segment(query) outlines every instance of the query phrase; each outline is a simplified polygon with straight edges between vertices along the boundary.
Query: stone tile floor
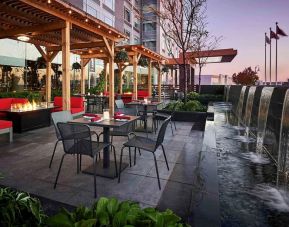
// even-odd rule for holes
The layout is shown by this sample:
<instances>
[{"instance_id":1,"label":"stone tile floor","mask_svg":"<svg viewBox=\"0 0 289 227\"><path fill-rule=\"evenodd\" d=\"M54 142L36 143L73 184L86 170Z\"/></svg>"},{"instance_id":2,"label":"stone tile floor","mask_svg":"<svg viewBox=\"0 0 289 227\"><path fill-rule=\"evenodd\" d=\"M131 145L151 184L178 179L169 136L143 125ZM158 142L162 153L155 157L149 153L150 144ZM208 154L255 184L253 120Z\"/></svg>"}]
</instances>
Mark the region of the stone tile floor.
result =
<instances>
[{"instance_id":1,"label":"stone tile floor","mask_svg":"<svg viewBox=\"0 0 289 227\"><path fill-rule=\"evenodd\" d=\"M203 132L192 130L193 123L177 122L177 129L173 136L169 126L167 130L164 143L169 164L171 171L167 170L161 148L156 152L162 189L158 189L156 174L152 154L143 150L141 156L137 155L136 165L125 169L122 173L120 184L116 179L109 179L97 176L97 183L98 197L104 196L115 197L121 200L133 200L138 202L143 206L150 206L157 207L162 210L170 208L191 223L197 226L195 219L203 226L209 218L200 211L218 199L218 195L214 190L215 181L205 180L210 174L206 169L205 165L210 164L210 160L215 158L202 151L203 137ZM82 173L76 174L76 157L71 155L65 157L56 190L52 189L63 151L61 142L59 143L51 169L48 168L50 159L56 139L53 126L20 134L15 134L13 143L9 144L4 136L0 136L0 172L6 177L0 180L0 184L29 192L36 195L74 206L82 204L89 206L94 202L93 191L93 176ZM114 142L119 160L120 150L125 138L115 137ZM83 169L92 164L92 159L88 157L83 157ZM124 161L128 163L128 152L125 152ZM157 137L154 133L149 137ZM95 128L99 133L101 128Z\"/></svg>"}]
</instances>

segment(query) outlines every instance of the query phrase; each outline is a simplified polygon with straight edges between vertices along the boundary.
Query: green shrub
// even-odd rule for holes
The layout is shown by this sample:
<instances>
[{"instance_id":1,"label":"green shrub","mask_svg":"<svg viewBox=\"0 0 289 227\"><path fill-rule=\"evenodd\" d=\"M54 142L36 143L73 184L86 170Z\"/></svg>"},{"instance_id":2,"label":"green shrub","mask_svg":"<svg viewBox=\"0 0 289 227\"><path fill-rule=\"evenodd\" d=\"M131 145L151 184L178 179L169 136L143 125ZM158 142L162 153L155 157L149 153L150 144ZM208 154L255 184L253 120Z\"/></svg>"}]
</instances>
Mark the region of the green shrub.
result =
<instances>
[{"instance_id":1,"label":"green shrub","mask_svg":"<svg viewBox=\"0 0 289 227\"><path fill-rule=\"evenodd\" d=\"M30 101L34 100L35 101L41 101L42 97L40 93L38 92L32 92L24 91L22 92L6 92L0 93L0 98L26 98Z\"/></svg>"},{"instance_id":2,"label":"green shrub","mask_svg":"<svg viewBox=\"0 0 289 227\"><path fill-rule=\"evenodd\" d=\"M200 102L200 103L204 105L208 105L209 102L216 102L223 101L223 95L206 94L199 94L195 92L190 92L187 97L188 97L188 100L196 100Z\"/></svg>"},{"instance_id":3,"label":"green shrub","mask_svg":"<svg viewBox=\"0 0 289 227\"><path fill-rule=\"evenodd\" d=\"M195 100L190 100L185 104L181 101L175 101L171 102L167 105L165 109L171 111L191 111L202 112L206 112L207 109L206 106L202 105L199 101Z\"/></svg>"},{"instance_id":4,"label":"green shrub","mask_svg":"<svg viewBox=\"0 0 289 227\"><path fill-rule=\"evenodd\" d=\"M190 94L189 92L187 96L188 100L198 100L198 99L200 95L198 93L194 92L190 92Z\"/></svg>"},{"instance_id":5,"label":"green shrub","mask_svg":"<svg viewBox=\"0 0 289 227\"><path fill-rule=\"evenodd\" d=\"M41 226L45 220L45 216L40 204L39 200L33 198L27 193L21 192L17 192L7 188L0 188L0 226L28 226L26 227L33 226Z\"/></svg>"},{"instance_id":6,"label":"green shrub","mask_svg":"<svg viewBox=\"0 0 289 227\"><path fill-rule=\"evenodd\" d=\"M52 227L73 226L80 226L91 227L96 226L119 227L139 226L148 227L166 227L168 226L175 227L189 226L181 223L181 218L175 215L171 210L167 210L164 212L160 212L153 208L149 208L141 209L137 203L129 201L119 202L117 199L113 198L110 199L102 197L90 208L82 207L84 206L79 207L72 212L68 212L68 211L64 209L59 213L52 217L48 218L47 225Z\"/></svg>"}]
</instances>

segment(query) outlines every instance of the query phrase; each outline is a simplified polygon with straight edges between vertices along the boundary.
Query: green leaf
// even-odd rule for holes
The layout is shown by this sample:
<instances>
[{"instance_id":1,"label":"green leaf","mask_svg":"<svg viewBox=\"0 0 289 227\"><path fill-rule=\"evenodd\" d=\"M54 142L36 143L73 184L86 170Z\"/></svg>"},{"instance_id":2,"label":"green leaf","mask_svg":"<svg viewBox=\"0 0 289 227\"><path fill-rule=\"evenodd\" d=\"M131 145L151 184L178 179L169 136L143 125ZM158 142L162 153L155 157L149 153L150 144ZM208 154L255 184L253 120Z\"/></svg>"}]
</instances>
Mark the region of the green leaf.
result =
<instances>
[{"instance_id":1,"label":"green leaf","mask_svg":"<svg viewBox=\"0 0 289 227\"><path fill-rule=\"evenodd\" d=\"M118 199L112 198L110 199L109 200L107 204L107 210L111 217L113 217L115 215L119 208L119 202L116 200Z\"/></svg>"},{"instance_id":2,"label":"green leaf","mask_svg":"<svg viewBox=\"0 0 289 227\"><path fill-rule=\"evenodd\" d=\"M74 224L75 227L92 227L96 225L96 219L88 219L86 220L82 220Z\"/></svg>"},{"instance_id":3,"label":"green leaf","mask_svg":"<svg viewBox=\"0 0 289 227\"><path fill-rule=\"evenodd\" d=\"M74 226L74 224L71 220L69 216L63 212L62 213L58 213L58 214L49 218L48 218L46 223L48 226L55 227L70 227Z\"/></svg>"},{"instance_id":4,"label":"green leaf","mask_svg":"<svg viewBox=\"0 0 289 227\"><path fill-rule=\"evenodd\" d=\"M105 212L107 207L107 204L109 200L107 198L103 197L101 197L98 201L96 205L96 213L103 212Z\"/></svg>"},{"instance_id":5,"label":"green leaf","mask_svg":"<svg viewBox=\"0 0 289 227\"><path fill-rule=\"evenodd\" d=\"M101 226L102 225L105 226L110 224L109 214L105 211L101 211L97 213L97 220Z\"/></svg>"},{"instance_id":6,"label":"green leaf","mask_svg":"<svg viewBox=\"0 0 289 227\"><path fill-rule=\"evenodd\" d=\"M126 219L127 215L126 212L122 211L118 211L120 212L117 212L113 219L112 226L115 227L124 227L122 226L126 225Z\"/></svg>"},{"instance_id":7,"label":"green leaf","mask_svg":"<svg viewBox=\"0 0 289 227\"><path fill-rule=\"evenodd\" d=\"M155 227L167 227L163 224L165 223L163 214L159 213L157 213L156 216L156 220Z\"/></svg>"}]
</instances>

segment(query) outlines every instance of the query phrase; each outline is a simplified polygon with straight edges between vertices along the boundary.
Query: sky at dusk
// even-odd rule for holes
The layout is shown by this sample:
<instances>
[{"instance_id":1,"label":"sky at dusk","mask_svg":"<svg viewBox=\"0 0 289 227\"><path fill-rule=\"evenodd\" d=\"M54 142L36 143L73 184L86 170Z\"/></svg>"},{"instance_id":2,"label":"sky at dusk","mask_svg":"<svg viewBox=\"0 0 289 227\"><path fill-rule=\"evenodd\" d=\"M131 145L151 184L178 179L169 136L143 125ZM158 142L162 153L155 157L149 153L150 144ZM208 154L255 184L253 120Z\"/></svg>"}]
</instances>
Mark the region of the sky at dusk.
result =
<instances>
[{"instance_id":1,"label":"sky at dusk","mask_svg":"<svg viewBox=\"0 0 289 227\"><path fill-rule=\"evenodd\" d=\"M222 36L223 39L217 48L233 48L238 50L238 54L234 60L230 63L214 64L207 65L203 70L205 75L211 74L215 75L222 74L226 74L230 76L236 72L242 71L245 67L252 66L253 70L258 65L260 68L259 76L262 81L264 78L264 33L269 31L270 25L275 32L275 21L279 22L279 27L285 31L289 36L289 0L207 0L208 31L215 36ZM286 81L289 77L289 37L281 37L278 42L278 70L279 72L278 81ZM275 82L275 40L272 41L272 78ZM269 44L267 47L267 79L269 76Z\"/></svg>"}]
</instances>

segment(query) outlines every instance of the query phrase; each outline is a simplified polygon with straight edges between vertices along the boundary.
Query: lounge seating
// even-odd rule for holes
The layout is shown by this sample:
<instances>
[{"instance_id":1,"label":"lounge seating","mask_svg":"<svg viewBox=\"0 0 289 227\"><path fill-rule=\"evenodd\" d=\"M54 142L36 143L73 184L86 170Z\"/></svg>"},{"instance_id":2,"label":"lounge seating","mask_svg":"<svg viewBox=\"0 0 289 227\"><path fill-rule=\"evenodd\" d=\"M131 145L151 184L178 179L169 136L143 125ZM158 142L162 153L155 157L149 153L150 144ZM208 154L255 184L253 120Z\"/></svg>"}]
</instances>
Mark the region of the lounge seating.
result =
<instances>
[{"instance_id":1,"label":"lounge seating","mask_svg":"<svg viewBox=\"0 0 289 227\"><path fill-rule=\"evenodd\" d=\"M83 98L81 97L71 97L71 114L74 116L78 116L85 113L84 108ZM53 112L56 112L63 111L63 106L62 97L55 97L54 99L54 103L55 109L54 107Z\"/></svg>"},{"instance_id":2,"label":"lounge seating","mask_svg":"<svg viewBox=\"0 0 289 227\"><path fill-rule=\"evenodd\" d=\"M10 121L0 120L0 134L10 133L9 134L9 141L12 142L13 142L13 122Z\"/></svg>"},{"instance_id":3,"label":"lounge seating","mask_svg":"<svg viewBox=\"0 0 289 227\"><path fill-rule=\"evenodd\" d=\"M7 119L7 114L4 112L6 111L10 109L11 109L11 105L14 104L24 104L28 102L28 99L24 98L0 98L0 119L4 120Z\"/></svg>"}]
</instances>

